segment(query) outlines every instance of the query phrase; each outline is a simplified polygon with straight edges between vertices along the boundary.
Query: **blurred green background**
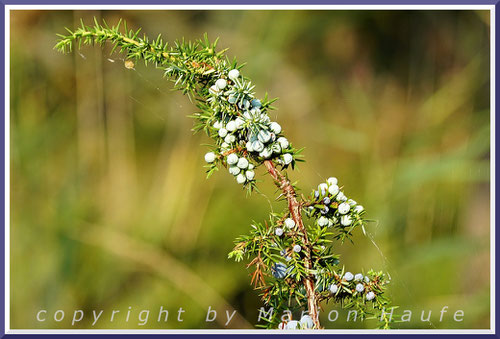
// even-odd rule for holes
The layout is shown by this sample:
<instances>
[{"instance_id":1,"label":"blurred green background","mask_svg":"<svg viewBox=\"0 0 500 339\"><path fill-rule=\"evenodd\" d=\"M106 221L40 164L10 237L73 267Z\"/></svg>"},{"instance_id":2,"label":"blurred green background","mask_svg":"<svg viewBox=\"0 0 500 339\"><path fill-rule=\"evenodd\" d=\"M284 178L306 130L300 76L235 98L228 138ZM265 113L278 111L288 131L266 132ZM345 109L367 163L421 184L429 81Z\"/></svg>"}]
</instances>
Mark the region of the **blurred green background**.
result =
<instances>
[{"instance_id":1,"label":"blurred green background","mask_svg":"<svg viewBox=\"0 0 500 339\"><path fill-rule=\"evenodd\" d=\"M228 55L248 64L243 71L257 86L257 94L280 98L273 114L295 146L304 148L305 162L292 174L306 194L332 174L345 186L346 194L366 206L368 217L377 221L368 225L369 238L357 231L354 244L336 245L348 270L355 272L372 268L387 271L393 279L389 292L395 304L413 311L412 322L396 325L400 328L490 328L490 210L489 11L24 11L11 11L10 51L11 261L11 328L224 328L225 309L239 311L227 328L253 328L261 301L251 287L245 265L226 259L236 237L247 233L251 220L265 220L271 208L280 208L273 200L276 192L268 176L262 177L262 195L247 196L224 171L205 181L203 157L208 139L203 135L191 135L192 122L188 117L196 108L162 77L162 71L139 64L132 70L124 68L122 55L109 55L109 49L87 47L67 56L53 50L57 34L78 25L80 18L90 25L93 15L114 25L120 17L152 37L161 32L166 40L199 38L207 31L211 40L220 37L220 48L230 47ZM346 322L342 314L335 323L325 319L329 311L340 307L324 304L323 325L327 328L374 328L374 323ZM218 320L212 323L204 322L208 306L219 310ZM147 325L138 326L138 311L151 310ZM170 313L167 323L157 322L160 305ZM72 326L73 310L83 310L86 318ZM104 310L101 319L92 327L91 310ZM46 322L36 322L36 313L42 309L48 310ZM465 313L463 322L453 322L453 313L461 308ZM52 319L56 310L65 310L65 319L59 323ZM421 311L432 311L431 322L420 321ZM179 306L185 310L183 323L176 320ZM446 304L450 309L440 322L439 312ZM111 311L122 310L110 322ZM131 306L129 322L124 315Z\"/></svg>"}]
</instances>

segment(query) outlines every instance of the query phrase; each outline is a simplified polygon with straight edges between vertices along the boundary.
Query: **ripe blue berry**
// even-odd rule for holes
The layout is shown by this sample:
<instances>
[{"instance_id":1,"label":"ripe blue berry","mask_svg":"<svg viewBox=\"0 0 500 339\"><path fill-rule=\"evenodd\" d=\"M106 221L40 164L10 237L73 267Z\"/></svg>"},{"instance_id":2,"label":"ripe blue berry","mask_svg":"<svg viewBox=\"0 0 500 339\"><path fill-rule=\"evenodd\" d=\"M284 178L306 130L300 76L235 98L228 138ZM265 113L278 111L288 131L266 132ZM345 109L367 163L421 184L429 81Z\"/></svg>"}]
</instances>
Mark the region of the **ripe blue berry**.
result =
<instances>
[{"instance_id":1,"label":"ripe blue berry","mask_svg":"<svg viewBox=\"0 0 500 339\"><path fill-rule=\"evenodd\" d=\"M293 250L294 252L299 253L301 250L302 249L300 245L294 245Z\"/></svg>"},{"instance_id":2,"label":"ripe blue berry","mask_svg":"<svg viewBox=\"0 0 500 339\"><path fill-rule=\"evenodd\" d=\"M272 274L275 278L280 279L281 279L285 278L288 272L287 266L285 264L281 263L277 263L275 264L274 264L271 270L272 270Z\"/></svg>"},{"instance_id":3,"label":"ripe blue berry","mask_svg":"<svg viewBox=\"0 0 500 339\"><path fill-rule=\"evenodd\" d=\"M329 289L332 294L333 294L337 293L338 289L338 286L334 284L333 284L331 285L330 285Z\"/></svg>"},{"instance_id":4,"label":"ripe blue berry","mask_svg":"<svg viewBox=\"0 0 500 339\"><path fill-rule=\"evenodd\" d=\"M360 283L358 284L357 284L355 288L357 292L363 292L364 290L364 285Z\"/></svg>"},{"instance_id":5,"label":"ripe blue berry","mask_svg":"<svg viewBox=\"0 0 500 339\"><path fill-rule=\"evenodd\" d=\"M325 205L329 205L331 203L331 199L327 197L326 196L323 200L323 202Z\"/></svg>"},{"instance_id":6,"label":"ripe blue berry","mask_svg":"<svg viewBox=\"0 0 500 339\"><path fill-rule=\"evenodd\" d=\"M256 108L260 108L262 105L260 100L258 99L253 99L251 102L252 107Z\"/></svg>"},{"instance_id":7,"label":"ripe blue berry","mask_svg":"<svg viewBox=\"0 0 500 339\"><path fill-rule=\"evenodd\" d=\"M282 228L276 228L275 233L277 236L282 236L284 232Z\"/></svg>"},{"instance_id":8,"label":"ripe blue berry","mask_svg":"<svg viewBox=\"0 0 500 339\"><path fill-rule=\"evenodd\" d=\"M357 281L361 281L363 279L363 275L361 273L357 273L359 274L356 274L354 278L356 282Z\"/></svg>"}]
</instances>

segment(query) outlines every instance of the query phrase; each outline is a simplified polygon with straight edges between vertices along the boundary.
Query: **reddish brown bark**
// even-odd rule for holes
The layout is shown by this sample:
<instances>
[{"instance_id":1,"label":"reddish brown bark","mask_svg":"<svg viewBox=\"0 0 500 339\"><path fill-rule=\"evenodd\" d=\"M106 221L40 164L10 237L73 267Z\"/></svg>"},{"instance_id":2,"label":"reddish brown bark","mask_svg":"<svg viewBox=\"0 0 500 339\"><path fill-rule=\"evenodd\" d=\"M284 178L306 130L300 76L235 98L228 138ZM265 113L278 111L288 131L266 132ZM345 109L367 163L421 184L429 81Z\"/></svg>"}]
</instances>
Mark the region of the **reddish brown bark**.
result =
<instances>
[{"instance_id":1,"label":"reddish brown bark","mask_svg":"<svg viewBox=\"0 0 500 339\"><path fill-rule=\"evenodd\" d=\"M291 217L303 236L302 242L304 246L305 255L304 260L304 265L307 271L312 268L311 259L311 248L303 222L301 212L301 206L297 199L296 193L290 181L277 169L272 161L266 160L264 164L267 170L273 179L275 183L282 191L288 202L288 207ZM309 275L302 279L305 287L308 303L308 312L311 317L312 318L316 328L321 328L319 321L319 303L315 291L315 283L313 275Z\"/></svg>"}]
</instances>

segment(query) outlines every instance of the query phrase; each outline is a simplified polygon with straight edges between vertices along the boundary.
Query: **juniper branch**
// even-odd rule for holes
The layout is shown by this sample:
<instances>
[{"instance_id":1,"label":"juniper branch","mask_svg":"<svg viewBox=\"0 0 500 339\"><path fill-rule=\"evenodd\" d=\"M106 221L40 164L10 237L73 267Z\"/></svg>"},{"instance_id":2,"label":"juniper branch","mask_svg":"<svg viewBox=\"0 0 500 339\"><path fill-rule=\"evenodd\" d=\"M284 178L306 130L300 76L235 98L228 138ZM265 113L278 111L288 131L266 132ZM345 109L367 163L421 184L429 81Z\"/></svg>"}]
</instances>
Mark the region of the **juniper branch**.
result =
<instances>
[{"instance_id":1,"label":"juniper branch","mask_svg":"<svg viewBox=\"0 0 500 339\"><path fill-rule=\"evenodd\" d=\"M353 230L364 223L364 209L341 191L336 178L330 178L308 197L298 195L296 187L288 179L287 170L294 168L300 160L301 149L295 149L283 135L280 124L270 121L268 114L275 99L270 99L266 96L262 101L255 98L254 87L248 78L240 75L241 65L227 57L224 50L217 51L217 40L211 43L206 34L203 39L192 42L181 40L171 46L159 36L152 41L145 35L140 36L140 30L129 30L121 20L113 27L95 20L93 26L86 26L82 21L80 27L73 31L67 29L68 34L60 35L55 47L58 51L69 52L83 44L90 45L112 43L111 53L122 52L128 62L141 60L163 70L165 77L174 82L174 88L194 99L199 110L191 116L195 121L194 131L204 131L215 143L205 156L208 177L221 166L226 167L239 183L250 192L257 189L254 168L263 165L287 201L287 210L279 214L271 214L269 222L262 224L254 222L250 235L240 237L229 256L239 261L245 257L254 259L248 265L254 269L252 280L265 303L279 310L306 307L310 317L301 319L300 324L291 320L282 323L275 313L268 321L267 327L308 328L322 328L319 319L319 302L332 299L344 307L360 309L365 315L366 303L371 301L374 310L381 310L389 304L382 294L387 282L382 272L355 276L339 267L339 256L333 253L331 247L332 239L343 241L351 236ZM390 321L383 317L383 326L387 327ZM305 222L307 217L312 225Z\"/></svg>"}]
</instances>

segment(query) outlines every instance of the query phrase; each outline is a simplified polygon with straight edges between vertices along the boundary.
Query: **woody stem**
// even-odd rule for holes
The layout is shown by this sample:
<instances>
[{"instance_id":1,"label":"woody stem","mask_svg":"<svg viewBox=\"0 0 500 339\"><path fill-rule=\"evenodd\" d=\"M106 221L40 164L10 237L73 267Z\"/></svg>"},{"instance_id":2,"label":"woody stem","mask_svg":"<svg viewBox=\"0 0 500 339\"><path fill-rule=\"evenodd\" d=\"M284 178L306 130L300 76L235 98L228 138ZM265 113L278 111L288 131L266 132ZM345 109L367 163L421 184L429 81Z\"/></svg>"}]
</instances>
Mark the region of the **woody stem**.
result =
<instances>
[{"instance_id":1,"label":"woody stem","mask_svg":"<svg viewBox=\"0 0 500 339\"><path fill-rule=\"evenodd\" d=\"M305 287L308 303L308 312L313 321L316 328L321 328L319 321L319 313L318 309L319 305L315 292L315 286L314 277L308 272L312 269L311 256L311 247L308 239L306 230L302 219L300 202L298 202L295 190L289 180L277 169L272 161L266 160L264 164L268 172L271 176L276 184L282 191L288 202L288 207L290 214L302 236L302 241L305 253L304 264L305 268L308 273L306 277L303 278L303 283Z\"/></svg>"}]
</instances>

